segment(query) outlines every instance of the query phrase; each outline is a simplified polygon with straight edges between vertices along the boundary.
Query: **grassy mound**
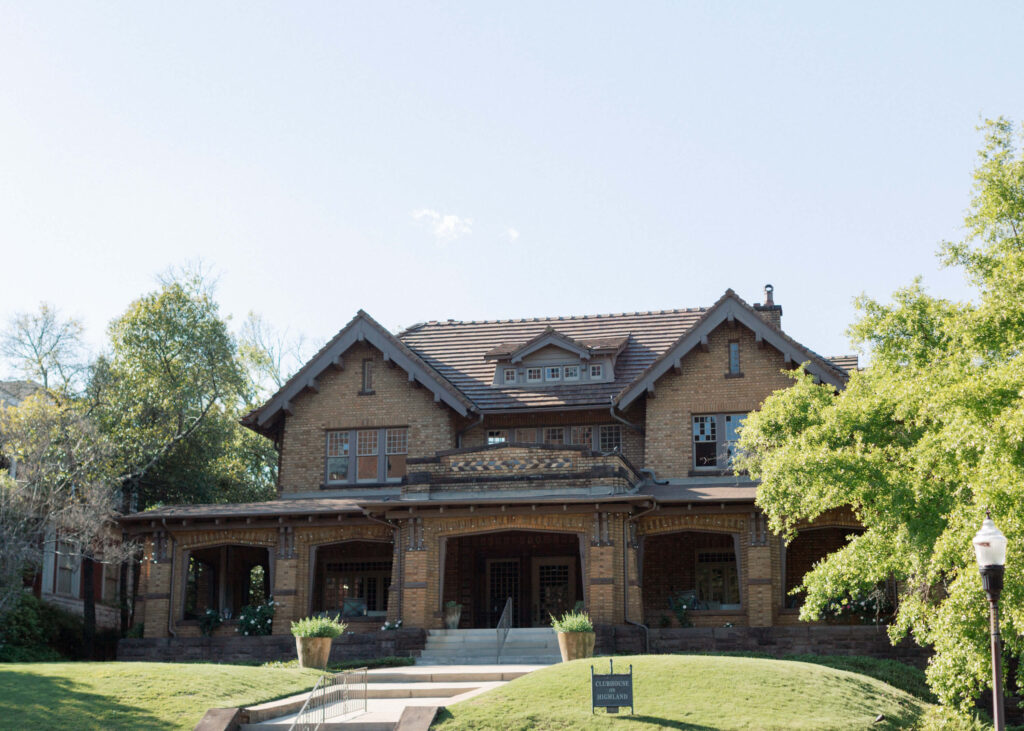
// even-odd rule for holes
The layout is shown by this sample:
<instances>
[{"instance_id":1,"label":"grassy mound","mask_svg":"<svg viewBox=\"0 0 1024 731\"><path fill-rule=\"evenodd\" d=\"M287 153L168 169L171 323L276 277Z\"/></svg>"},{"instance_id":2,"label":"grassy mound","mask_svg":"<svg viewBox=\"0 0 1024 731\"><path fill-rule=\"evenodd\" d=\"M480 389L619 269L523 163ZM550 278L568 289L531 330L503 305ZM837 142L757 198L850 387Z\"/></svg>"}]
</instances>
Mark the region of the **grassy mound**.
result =
<instances>
[{"instance_id":1,"label":"grassy mound","mask_svg":"<svg viewBox=\"0 0 1024 731\"><path fill-rule=\"evenodd\" d=\"M320 673L314 670L209 664L139 663L77 663L0 664L0 727L26 729L192 729L208 708L249 705L302 692L312 687Z\"/></svg>"},{"instance_id":2,"label":"grassy mound","mask_svg":"<svg viewBox=\"0 0 1024 731\"><path fill-rule=\"evenodd\" d=\"M810 663L741 657L665 655L614 658L617 673L633 665L636 715L607 715L600 709L592 716L590 706L590 667L607 673L607 659L585 660L560 664L533 673L473 699L449 707L437 728L446 731L461 729L589 729L593 728L760 729L853 729L907 728L918 723L929 704L872 677ZM873 723L879 713L886 717L885 723Z\"/></svg>"}]
</instances>

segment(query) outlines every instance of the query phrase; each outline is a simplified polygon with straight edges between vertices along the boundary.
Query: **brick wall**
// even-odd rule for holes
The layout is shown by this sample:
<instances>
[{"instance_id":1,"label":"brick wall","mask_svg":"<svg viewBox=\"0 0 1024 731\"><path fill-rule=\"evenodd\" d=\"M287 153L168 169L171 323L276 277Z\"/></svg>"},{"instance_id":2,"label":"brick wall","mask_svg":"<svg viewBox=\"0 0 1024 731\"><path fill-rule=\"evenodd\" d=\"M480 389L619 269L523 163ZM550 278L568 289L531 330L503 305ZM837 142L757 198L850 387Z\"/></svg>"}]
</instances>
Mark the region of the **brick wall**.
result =
<instances>
[{"instance_id":1,"label":"brick wall","mask_svg":"<svg viewBox=\"0 0 1024 731\"><path fill-rule=\"evenodd\" d=\"M202 638L121 639L118 645L117 659L124 661L151 661L174 662L198 661L230 663L287 661L297 658L294 638L290 635L276 635L252 637L234 635ZM355 634L348 633L332 643L330 660L336 662L358 659L370 659L389 656L405 657L418 655L425 645L426 633L419 629L402 629L393 631L379 631Z\"/></svg>"},{"instance_id":2,"label":"brick wall","mask_svg":"<svg viewBox=\"0 0 1024 731\"><path fill-rule=\"evenodd\" d=\"M455 446L455 418L448 406L434 402L431 392L410 383L406 372L385 362L377 350L366 344L356 344L344 355L344 370L328 369L318 377L319 392L307 390L292 401L292 415L286 418L281 450L279 493L317 491L324 481L325 435L326 430L369 427L408 426L408 448L410 457L427 456ZM363 359L373 360L373 395L361 395Z\"/></svg>"},{"instance_id":3,"label":"brick wall","mask_svg":"<svg viewBox=\"0 0 1024 731\"><path fill-rule=\"evenodd\" d=\"M699 414L740 413L756 410L767 396L777 389L790 386L792 381L781 371L785 366L782 354L770 346L758 347L752 332L738 324L731 326L724 323L709 335L707 352L695 348L681 362L681 373L670 371L657 382L654 399L648 399L646 407L645 467L652 469L661 477L686 477L693 468L692 443L692 417ZM729 342L734 340L740 343L740 364L743 377L727 379Z\"/></svg>"}]
</instances>

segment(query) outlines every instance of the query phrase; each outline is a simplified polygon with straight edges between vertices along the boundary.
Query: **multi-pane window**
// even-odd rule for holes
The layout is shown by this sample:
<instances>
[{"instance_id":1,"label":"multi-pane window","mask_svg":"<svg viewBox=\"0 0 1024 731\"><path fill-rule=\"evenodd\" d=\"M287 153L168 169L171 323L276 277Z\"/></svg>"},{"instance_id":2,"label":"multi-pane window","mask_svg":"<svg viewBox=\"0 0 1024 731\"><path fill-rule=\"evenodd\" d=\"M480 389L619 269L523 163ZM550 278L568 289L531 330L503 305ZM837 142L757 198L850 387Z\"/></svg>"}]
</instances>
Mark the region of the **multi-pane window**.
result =
<instances>
[{"instance_id":1,"label":"multi-pane window","mask_svg":"<svg viewBox=\"0 0 1024 731\"><path fill-rule=\"evenodd\" d=\"M378 481L378 450L379 436L377 430L359 430L357 434L357 481Z\"/></svg>"},{"instance_id":2,"label":"multi-pane window","mask_svg":"<svg viewBox=\"0 0 1024 731\"><path fill-rule=\"evenodd\" d=\"M507 430L489 430L487 433L487 444L490 445L503 443L507 442L508 434Z\"/></svg>"},{"instance_id":3,"label":"multi-pane window","mask_svg":"<svg viewBox=\"0 0 1024 731\"><path fill-rule=\"evenodd\" d=\"M542 368L538 367L532 367L526 369L526 378L528 383L534 383L542 381Z\"/></svg>"},{"instance_id":4,"label":"multi-pane window","mask_svg":"<svg viewBox=\"0 0 1024 731\"><path fill-rule=\"evenodd\" d=\"M740 603L738 574L734 551L703 551L698 553L696 567L696 581L697 599L709 609L734 608Z\"/></svg>"},{"instance_id":5,"label":"multi-pane window","mask_svg":"<svg viewBox=\"0 0 1024 731\"><path fill-rule=\"evenodd\" d=\"M568 381L573 380L571 381L579 380L580 370L578 365L571 365L563 367L563 378Z\"/></svg>"},{"instance_id":6,"label":"multi-pane window","mask_svg":"<svg viewBox=\"0 0 1024 731\"><path fill-rule=\"evenodd\" d=\"M516 383L516 376L517 372L515 368L507 368L509 369L504 369L503 374L504 383Z\"/></svg>"},{"instance_id":7,"label":"multi-pane window","mask_svg":"<svg viewBox=\"0 0 1024 731\"><path fill-rule=\"evenodd\" d=\"M553 381L560 380L562 370L560 366L545 367L545 379L549 381Z\"/></svg>"},{"instance_id":8,"label":"multi-pane window","mask_svg":"<svg viewBox=\"0 0 1024 731\"><path fill-rule=\"evenodd\" d=\"M544 429L544 443L551 445L560 445L565 443L565 431L564 427L548 427Z\"/></svg>"},{"instance_id":9,"label":"multi-pane window","mask_svg":"<svg viewBox=\"0 0 1024 731\"><path fill-rule=\"evenodd\" d=\"M401 480L406 475L406 460L408 452L408 430L405 426L391 428L354 430L335 430L326 432L326 483L341 483L364 482L370 483ZM355 460L351 459L353 443L355 448Z\"/></svg>"},{"instance_id":10,"label":"multi-pane window","mask_svg":"<svg viewBox=\"0 0 1024 731\"><path fill-rule=\"evenodd\" d=\"M739 438L738 430L747 414L715 414L693 416L694 468L704 468L725 469L730 467L736 449L735 445Z\"/></svg>"},{"instance_id":11,"label":"multi-pane window","mask_svg":"<svg viewBox=\"0 0 1024 731\"><path fill-rule=\"evenodd\" d=\"M348 431L329 431L327 435L327 481L332 482L343 482L348 480L350 456Z\"/></svg>"},{"instance_id":12,"label":"multi-pane window","mask_svg":"<svg viewBox=\"0 0 1024 731\"><path fill-rule=\"evenodd\" d=\"M408 449L408 428L388 428L386 432L386 479L391 480L399 480L406 475L406 460Z\"/></svg>"},{"instance_id":13,"label":"multi-pane window","mask_svg":"<svg viewBox=\"0 0 1024 731\"><path fill-rule=\"evenodd\" d=\"M592 448L593 431L593 427L589 426L575 426L570 428L570 444L586 446Z\"/></svg>"},{"instance_id":14,"label":"multi-pane window","mask_svg":"<svg viewBox=\"0 0 1024 731\"><path fill-rule=\"evenodd\" d=\"M617 425L600 426L599 439L599 449L603 452L621 452L622 443L621 432L621 427Z\"/></svg>"},{"instance_id":15,"label":"multi-pane window","mask_svg":"<svg viewBox=\"0 0 1024 731\"><path fill-rule=\"evenodd\" d=\"M590 379L599 379L603 377L603 364L590 364Z\"/></svg>"},{"instance_id":16,"label":"multi-pane window","mask_svg":"<svg viewBox=\"0 0 1024 731\"><path fill-rule=\"evenodd\" d=\"M729 342L729 375L740 375L740 361L739 344L736 340Z\"/></svg>"}]
</instances>

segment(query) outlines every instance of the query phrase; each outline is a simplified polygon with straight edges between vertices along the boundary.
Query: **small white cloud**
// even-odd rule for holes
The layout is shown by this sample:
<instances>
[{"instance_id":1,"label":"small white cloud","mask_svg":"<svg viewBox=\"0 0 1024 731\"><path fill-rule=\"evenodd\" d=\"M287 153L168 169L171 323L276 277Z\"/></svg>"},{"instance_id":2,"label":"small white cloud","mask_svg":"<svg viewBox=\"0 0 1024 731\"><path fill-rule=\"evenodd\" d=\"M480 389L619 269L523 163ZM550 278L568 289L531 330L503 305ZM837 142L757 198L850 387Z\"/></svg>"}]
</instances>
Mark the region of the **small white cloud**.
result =
<instances>
[{"instance_id":1,"label":"small white cloud","mask_svg":"<svg viewBox=\"0 0 1024 731\"><path fill-rule=\"evenodd\" d=\"M509 227L506 232L506 236L510 242L514 242L520 237L520 233L516 228Z\"/></svg>"},{"instance_id":2,"label":"small white cloud","mask_svg":"<svg viewBox=\"0 0 1024 731\"><path fill-rule=\"evenodd\" d=\"M423 208L412 212L413 219L427 226L432 232L437 242L441 244L448 243L464 236L472 233L473 220L452 214L442 214L435 210Z\"/></svg>"}]
</instances>

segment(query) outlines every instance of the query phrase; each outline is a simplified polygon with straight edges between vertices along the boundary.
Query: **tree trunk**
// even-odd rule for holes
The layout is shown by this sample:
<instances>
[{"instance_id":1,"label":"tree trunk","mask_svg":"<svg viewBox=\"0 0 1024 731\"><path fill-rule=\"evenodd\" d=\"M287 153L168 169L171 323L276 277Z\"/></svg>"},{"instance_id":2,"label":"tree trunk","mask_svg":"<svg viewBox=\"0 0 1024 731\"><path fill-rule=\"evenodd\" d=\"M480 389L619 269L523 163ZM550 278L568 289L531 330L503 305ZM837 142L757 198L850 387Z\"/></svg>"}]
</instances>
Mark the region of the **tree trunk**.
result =
<instances>
[{"instance_id":1,"label":"tree trunk","mask_svg":"<svg viewBox=\"0 0 1024 731\"><path fill-rule=\"evenodd\" d=\"M82 565L83 599L83 659L90 660L94 659L96 626L95 586L94 582L95 564L90 553L83 556Z\"/></svg>"}]
</instances>

